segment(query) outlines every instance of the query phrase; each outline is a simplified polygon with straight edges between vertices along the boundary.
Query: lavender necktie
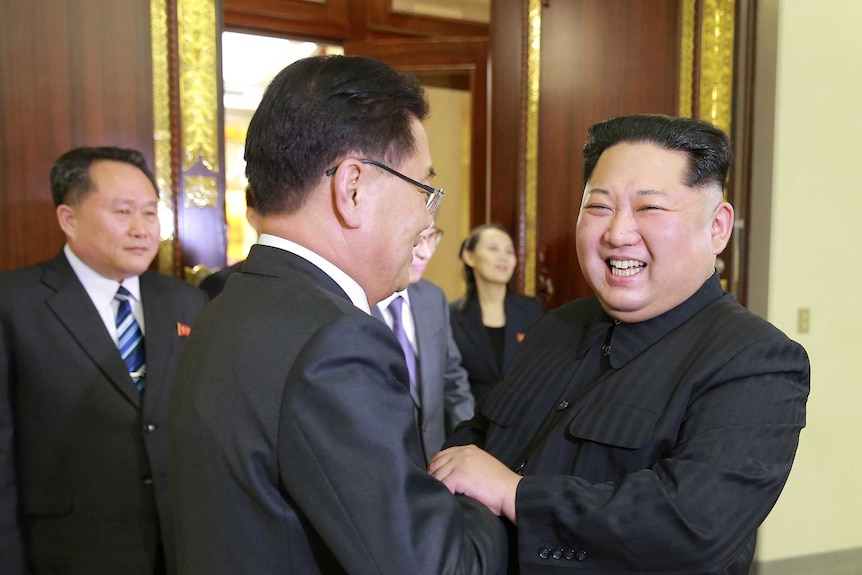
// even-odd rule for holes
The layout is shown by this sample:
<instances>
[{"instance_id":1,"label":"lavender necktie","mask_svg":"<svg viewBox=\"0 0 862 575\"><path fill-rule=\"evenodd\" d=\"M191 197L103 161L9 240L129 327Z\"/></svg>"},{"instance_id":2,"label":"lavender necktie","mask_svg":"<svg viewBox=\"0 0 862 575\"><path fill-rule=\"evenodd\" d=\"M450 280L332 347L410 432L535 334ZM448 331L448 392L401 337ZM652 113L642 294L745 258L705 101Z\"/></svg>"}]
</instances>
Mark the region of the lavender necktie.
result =
<instances>
[{"instance_id":1,"label":"lavender necktie","mask_svg":"<svg viewBox=\"0 0 862 575\"><path fill-rule=\"evenodd\" d=\"M403 307L403 300L402 296L398 296L389 304L388 308L392 316L393 322L392 329L396 336L401 346L405 358L409 373L411 394L415 395L417 382L416 373L416 358L414 350L410 342L403 325L402 315Z\"/></svg>"}]
</instances>

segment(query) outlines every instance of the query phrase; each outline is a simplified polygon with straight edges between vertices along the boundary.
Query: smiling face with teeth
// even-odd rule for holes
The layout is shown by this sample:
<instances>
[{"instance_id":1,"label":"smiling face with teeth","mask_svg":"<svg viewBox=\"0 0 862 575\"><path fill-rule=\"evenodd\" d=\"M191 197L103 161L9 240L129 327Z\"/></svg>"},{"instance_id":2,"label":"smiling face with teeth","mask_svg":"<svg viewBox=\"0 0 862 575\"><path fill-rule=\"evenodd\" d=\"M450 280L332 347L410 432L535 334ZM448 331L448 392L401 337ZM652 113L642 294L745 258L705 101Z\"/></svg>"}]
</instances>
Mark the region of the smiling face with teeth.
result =
<instances>
[{"instance_id":1,"label":"smiling face with teeth","mask_svg":"<svg viewBox=\"0 0 862 575\"><path fill-rule=\"evenodd\" d=\"M666 150L652 144L624 142L608 147L601 155L586 186L577 224L577 251L582 271L607 313L616 319L628 323L642 322L658 316L675 307L693 295L713 272L716 256L725 248L732 230L733 208L722 200L722 189L716 185L697 188L683 183L689 161L685 152Z\"/></svg>"}]
</instances>

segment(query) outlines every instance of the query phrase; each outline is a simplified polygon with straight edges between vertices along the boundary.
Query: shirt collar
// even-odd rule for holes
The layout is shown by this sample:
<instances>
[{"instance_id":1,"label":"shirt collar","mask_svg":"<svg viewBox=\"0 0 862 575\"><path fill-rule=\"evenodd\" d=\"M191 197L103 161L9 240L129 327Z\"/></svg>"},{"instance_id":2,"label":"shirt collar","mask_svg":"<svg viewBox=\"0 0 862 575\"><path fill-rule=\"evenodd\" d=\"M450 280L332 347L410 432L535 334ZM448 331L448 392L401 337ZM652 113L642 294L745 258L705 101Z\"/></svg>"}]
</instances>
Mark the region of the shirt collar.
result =
<instances>
[{"instance_id":1,"label":"shirt collar","mask_svg":"<svg viewBox=\"0 0 862 575\"><path fill-rule=\"evenodd\" d=\"M410 307L410 302L409 295L407 289L393 293L376 304L382 309L386 309L392 301L398 297L402 297L404 301L408 308Z\"/></svg>"},{"instance_id":2,"label":"shirt collar","mask_svg":"<svg viewBox=\"0 0 862 575\"><path fill-rule=\"evenodd\" d=\"M690 297L682 303L661 315L643 322L629 324L625 323L619 323L614 327L610 344L610 364L612 368L618 369L713 302L722 297L723 293L718 274L714 272L706 282Z\"/></svg>"},{"instance_id":3,"label":"shirt collar","mask_svg":"<svg viewBox=\"0 0 862 575\"><path fill-rule=\"evenodd\" d=\"M98 309L111 305L120 285L124 286L129 292L134 300L141 301L139 276L127 277L121 284L115 280L104 277L84 263L73 251L67 243L63 249L69 263L79 280Z\"/></svg>"},{"instance_id":4,"label":"shirt collar","mask_svg":"<svg viewBox=\"0 0 862 575\"><path fill-rule=\"evenodd\" d=\"M298 256L308 261L320 269L334 281L347 295L354 306L369 314L370 310L366 293L359 283L335 265L316 253L301 245L281 237L269 234L261 234L256 243L285 250Z\"/></svg>"}]
</instances>

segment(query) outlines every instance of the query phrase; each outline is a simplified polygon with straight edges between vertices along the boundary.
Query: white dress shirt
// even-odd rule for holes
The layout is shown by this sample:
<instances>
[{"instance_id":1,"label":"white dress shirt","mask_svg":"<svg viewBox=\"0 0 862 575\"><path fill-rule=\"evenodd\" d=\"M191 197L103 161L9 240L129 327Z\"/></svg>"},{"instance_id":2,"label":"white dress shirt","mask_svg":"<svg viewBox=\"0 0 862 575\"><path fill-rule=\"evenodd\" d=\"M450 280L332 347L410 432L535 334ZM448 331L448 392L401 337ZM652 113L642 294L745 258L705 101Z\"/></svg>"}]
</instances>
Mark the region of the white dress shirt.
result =
<instances>
[{"instance_id":1,"label":"white dress shirt","mask_svg":"<svg viewBox=\"0 0 862 575\"><path fill-rule=\"evenodd\" d=\"M121 285L129 291L132 312L144 336L145 330L143 307L141 299L139 276L130 277L119 283L115 280L104 277L88 266L76 256L67 243L64 247L64 252L73 270L95 306L109 334L117 346L119 341L117 331L116 320L119 303L115 298L118 289Z\"/></svg>"},{"instance_id":2,"label":"white dress shirt","mask_svg":"<svg viewBox=\"0 0 862 575\"><path fill-rule=\"evenodd\" d=\"M378 303L377 306L391 330L393 327L393 319L392 314L388 308L390 303L398 296L403 297L402 312L402 322L405 332L417 358L419 357L415 325L409 295L407 289L394 293Z\"/></svg>"}]
</instances>

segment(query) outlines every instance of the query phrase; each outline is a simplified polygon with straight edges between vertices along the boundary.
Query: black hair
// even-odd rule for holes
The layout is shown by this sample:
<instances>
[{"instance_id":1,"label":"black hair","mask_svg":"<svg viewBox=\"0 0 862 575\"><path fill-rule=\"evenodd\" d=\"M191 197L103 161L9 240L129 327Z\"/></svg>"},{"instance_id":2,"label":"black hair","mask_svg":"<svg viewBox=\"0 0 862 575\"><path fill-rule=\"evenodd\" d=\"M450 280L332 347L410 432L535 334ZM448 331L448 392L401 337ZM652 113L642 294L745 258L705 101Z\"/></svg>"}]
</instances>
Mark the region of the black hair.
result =
<instances>
[{"instance_id":1,"label":"black hair","mask_svg":"<svg viewBox=\"0 0 862 575\"><path fill-rule=\"evenodd\" d=\"M250 185L247 185L245 189L245 200L247 208L250 208L256 210L256 202L254 194Z\"/></svg>"},{"instance_id":2,"label":"black hair","mask_svg":"<svg viewBox=\"0 0 862 575\"><path fill-rule=\"evenodd\" d=\"M139 168L153 185L154 193L158 196L158 187L154 176L147 164L143 155L138 150L104 146L106 147L79 147L65 153L58 158L51 169L50 176L51 194L56 207L62 204L73 205L79 203L84 196L92 190L93 183L90 174L90 167L93 162L105 160L126 163Z\"/></svg>"},{"instance_id":3,"label":"black hair","mask_svg":"<svg viewBox=\"0 0 862 575\"><path fill-rule=\"evenodd\" d=\"M653 114L641 114L610 119L596 124L589 128L584 148L583 180L587 184L601 155L607 148L623 142L652 144L664 150L684 152L688 158L688 166L682 182L691 187L700 188L711 185L724 186L733 156L730 141L727 134L710 123L702 120Z\"/></svg>"},{"instance_id":4,"label":"black hair","mask_svg":"<svg viewBox=\"0 0 862 575\"><path fill-rule=\"evenodd\" d=\"M411 125L414 119L422 121L428 116L429 106L422 86L416 77L372 58L357 56L316 56L297 61L284 69L270 83L250 123L245 147L246 173L255 196L256 208L261 215L296 211L325 172L348 154L356 154L397 167L416 148Z\"/></svg>"}]
</instances>

